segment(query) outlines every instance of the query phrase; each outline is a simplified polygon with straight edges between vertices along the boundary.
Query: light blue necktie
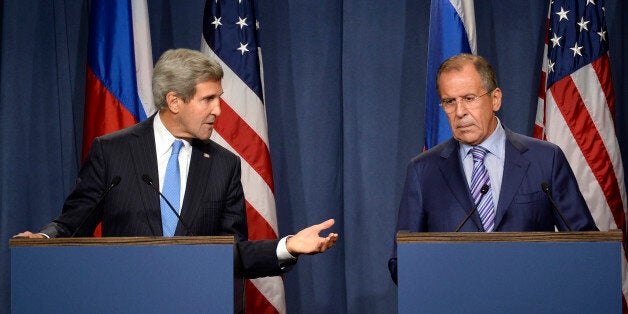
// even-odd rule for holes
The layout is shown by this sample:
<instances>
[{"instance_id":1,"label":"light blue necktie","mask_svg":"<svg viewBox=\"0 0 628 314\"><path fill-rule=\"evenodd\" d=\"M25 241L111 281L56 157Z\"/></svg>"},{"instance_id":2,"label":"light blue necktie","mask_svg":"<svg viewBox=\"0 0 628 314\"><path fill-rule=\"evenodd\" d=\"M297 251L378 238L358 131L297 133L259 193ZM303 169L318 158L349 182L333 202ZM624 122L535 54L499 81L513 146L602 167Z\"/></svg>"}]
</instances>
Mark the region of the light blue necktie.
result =
<instances>
[{"instance_id":1,"label":"light blue necktie","mask_svg":"<svg viewBox=\"0 0 628 314\"><path fill-rule=\"evenodd\" d=\"M495 212L492 197L492 190L489 175L484 163L484 160L488 151L485 147L477 146L470 151L473 157L474 163L472 174L471 193L475 204L478 204L477 210L480 216L484 228L486 232L491 232L494 228L494 224ZM483 197L481 195L481 190L484 185L487 185L489 189Z\"/></svg>"},{"instance_id":2,"label":"light blue necktie","mask_svg":"<svg viewBox=\"0 0 628 314\"><path fill-rule=\"evenodd\" d=\"M162 191L162 193L171 203L175 210L179 211L180 203L180 174L178 158L179 152L183 144L182 140L175 140L172 145L172 152L167 165ZM163 236L168 237L174 236L178 222L178 218L169 207L165 200L161 198L160 202L163 232Z\"/></svg>"}]
</instances>

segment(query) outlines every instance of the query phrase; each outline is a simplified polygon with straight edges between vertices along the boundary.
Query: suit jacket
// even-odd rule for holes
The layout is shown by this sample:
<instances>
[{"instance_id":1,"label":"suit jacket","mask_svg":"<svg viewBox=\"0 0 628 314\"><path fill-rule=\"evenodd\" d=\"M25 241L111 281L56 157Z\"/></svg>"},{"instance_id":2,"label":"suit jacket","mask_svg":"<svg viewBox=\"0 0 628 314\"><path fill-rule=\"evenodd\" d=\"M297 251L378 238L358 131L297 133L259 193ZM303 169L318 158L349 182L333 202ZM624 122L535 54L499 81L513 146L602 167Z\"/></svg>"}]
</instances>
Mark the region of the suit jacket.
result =
<instances>
[{"instance_id":1,"label":"suit jacket","mask_svg":"<svg viewBox=\"0 0 628 314\"><path fill-rule=\"evenodd\" d=\"M153 179L155 187L159 187L157 162L153 124L154 116L144 121L125 129L95 139L88 156L79 173L74 190L65 201L61 215L40 231L52 237L69 237L85 218L89 216L78 232L77 236L91 236L98 223L102 222L102 236L107 237L138 236L163 236L159 196L154 189L141 179L144 174ZM277 240L248 242L245 204L240 178L240 161L238 157L212 141L194 140L186 188L181 211L181 218L189 227L192 234L200 236L235 235L244 275L250 278L282 274L276 254ZM120 176L121 182L105 196L100 207L90 215L90 211L96 204L115 176ZM182 236L187 234L186 228L179 222L175 235Z\"/></svg>"},{"instance_id":2,"label":"suit jacket","mask_svg":"<svg viewBox=\"0 0 628 314\"><path fill-rule=\"evenodd\" d=\"M546 231L563 230L568 230L549 200L540 187L544 181L549 184L551 195L574 231L598 230L578 186L576 179L562 151L556 145L518 134L504 128L506 134L505 157L501 190L496 211L494 232ZM406 179L399 210L397 231L424 232L453 232L475 205L467 183L459 154L459 143L453 138L413 158L408 167ZM460 231L466 232L484 231L479 215L476 211ZM388 263L391 273L396 283L396 252Z\"/></svg>"}]
</instances>

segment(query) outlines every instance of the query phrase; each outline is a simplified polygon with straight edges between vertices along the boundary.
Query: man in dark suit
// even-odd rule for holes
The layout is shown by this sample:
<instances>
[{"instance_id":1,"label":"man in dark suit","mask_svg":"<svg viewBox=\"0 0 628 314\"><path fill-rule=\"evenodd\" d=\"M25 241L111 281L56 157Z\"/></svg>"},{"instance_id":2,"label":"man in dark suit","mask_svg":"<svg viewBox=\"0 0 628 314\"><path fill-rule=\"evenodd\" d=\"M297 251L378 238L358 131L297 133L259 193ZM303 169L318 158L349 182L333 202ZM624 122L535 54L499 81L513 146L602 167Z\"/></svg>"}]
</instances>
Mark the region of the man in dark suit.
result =
<instances>
[{"instance_id":1,"label":"man in dark suit","mask_svg":"<svg viewBox=\"0 0 628 314\"><path fill-rule=\"evenodd\" d=\"M234 235L245 277L252 278L281 274L294 264L298 255L323 252L334 245L338 235L333 232L323 239L318 233L334 225L332 219L305 229L293 236L278 240L248 241L245 203L240 177L240 158L210 140L214 122L221 112L220 97L223 92L221 81L224 72L219 64L200 52L186 49L165 51L155 66L153 77L153 93L158 113L136 125L95 139L88 156L79 173L75 189L66 200L61 215L37 233L23 232L17 237L53 237L90 236L98 224L102 221L102 235L106 237L195 235L199 236ZM170 196L173 209L158 194L157 189ZM176 175L176 187L172 188L166 176ZM90 211L104 195L102 202L95 212ZM170 162L177 168L169 173ZM180 220L172 211L180 213Z\"/></svg>"},{"instance_id":2,"label":"man in dark suit","mask_svg":"<svg viewBox=\"0 0 628 314\"><path fill-rule=\"evenodd\" d=\"M417 156L410 162L399 210L397 231L424 232L453 232L458 230L469 232L527 231L580 230L598 230L578 186L574 175L562 151L558 146L512 132L503 126L494 114L501 108L502 92L498 87L494 72L486 60L481 57L467 54L462 54L450 58L440 66L437 76L437 84L443 110L447 114L453 138ZM397 281L397 254L388 262L393 281ZM543 189L548 189L565 218L564 222ZM463 223L473 209L470 219Z\"/></svg>"}]
</instances>

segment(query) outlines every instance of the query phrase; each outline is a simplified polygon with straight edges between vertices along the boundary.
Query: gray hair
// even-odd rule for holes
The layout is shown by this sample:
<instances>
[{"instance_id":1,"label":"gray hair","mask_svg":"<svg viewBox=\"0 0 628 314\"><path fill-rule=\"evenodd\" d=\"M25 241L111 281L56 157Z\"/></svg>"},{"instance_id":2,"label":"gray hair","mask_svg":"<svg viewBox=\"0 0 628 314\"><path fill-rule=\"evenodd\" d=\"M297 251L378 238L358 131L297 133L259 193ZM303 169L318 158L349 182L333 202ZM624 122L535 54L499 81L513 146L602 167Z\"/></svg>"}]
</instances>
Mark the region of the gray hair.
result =
<instances>
[{"instance_id":1,"label":"gray hair","mask_svg":"<svg viewBox=\"0 0 628 314\"><path fill-rule=\"evenodd\" d=\"M208 56L196 50L184 49L173 49L163 53L154 67L152 79L152 89L156 107L159 111L167 106L166 99L166 95L170 92L175 92L184 102L188 102L192 98L196 92L195 88L197 84L209 81L220 81L223 76L223 71L219 63Z\"/></svg>"},{"instance_id":2,"label":"gray hair","mask_svg":"<svg viewBox=\"0 0 628 314\"><path fill-rule=\"evenodd\" d=\"M491 91L498 87L496 76L490 64L483 57L466 53L462 53L451 57L444 61L440 66L437 73L437 80L436 78L437 88L441 74L450 71L461 71L464 65L468 63L472 63L479 74L481 78L481 83L486 91Z\"/></svg>"}]
</instances>

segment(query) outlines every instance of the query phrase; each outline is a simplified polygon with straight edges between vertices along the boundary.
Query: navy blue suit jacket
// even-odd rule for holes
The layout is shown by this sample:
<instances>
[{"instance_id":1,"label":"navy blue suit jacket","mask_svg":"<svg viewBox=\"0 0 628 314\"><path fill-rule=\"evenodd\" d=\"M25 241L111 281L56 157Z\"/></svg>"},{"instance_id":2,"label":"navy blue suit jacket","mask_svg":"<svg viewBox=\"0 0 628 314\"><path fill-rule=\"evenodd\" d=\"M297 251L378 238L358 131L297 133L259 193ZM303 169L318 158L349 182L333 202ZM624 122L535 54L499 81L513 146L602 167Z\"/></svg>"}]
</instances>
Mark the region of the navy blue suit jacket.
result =
<instances>
[{"instance_id":1,"label":"navy blue suit jacket","mask_svg":"<svg viewBox=\"0 0 628 314\"><path fill-rule=\"evenodd\" d=\"M163 236L159 194L141 179L144 174L152 178L155 186L159 186L159 181L153 124L154 116L131 127L95 139L88 156L79 173L74 190L66 200L61 215L40 231L52 237L69 237L93 208L114 177L120 176L121 181L104 199L101 206L78 231L77 236L91 236L98 223L102 222L102 237L140 236ZM279 266L276 251L278 240L248 242L245 204L240 178L240 161L238 157L212 141L194 140L185 194L181 211L181 218L190 228L193 235L202 236L231 235L235 236L244 273L248 278L283 274ZM188 232L180 222L174 235L183 237Z\"/></svg>"},{"instance_id":2,"label":"navy blue suit jacket","mask_svg":"<svg viewBox=\"0 0 628 314\"><path fill-rule=\"evenodd\" d=\"M506 134L505 157L501 190L496 211L494 232L555 231L555 226L560 230L568 230L541 188L541 184L545 182L549 184L551 194L571 227L575 231L598 230L578 186L573 172L560 148L553 144L518 134L504 128ZM414 158L409 164L398 216L397 231L424 232L453 232L474 206L459 155L459 143L453 138ZM465 232L480 232L484 231L478 212L475 212L460 231ZM388 263L391 273L396 283L396 252Z\"/></svg>"}]
</instances>

